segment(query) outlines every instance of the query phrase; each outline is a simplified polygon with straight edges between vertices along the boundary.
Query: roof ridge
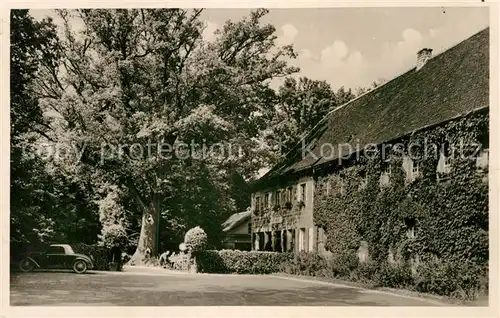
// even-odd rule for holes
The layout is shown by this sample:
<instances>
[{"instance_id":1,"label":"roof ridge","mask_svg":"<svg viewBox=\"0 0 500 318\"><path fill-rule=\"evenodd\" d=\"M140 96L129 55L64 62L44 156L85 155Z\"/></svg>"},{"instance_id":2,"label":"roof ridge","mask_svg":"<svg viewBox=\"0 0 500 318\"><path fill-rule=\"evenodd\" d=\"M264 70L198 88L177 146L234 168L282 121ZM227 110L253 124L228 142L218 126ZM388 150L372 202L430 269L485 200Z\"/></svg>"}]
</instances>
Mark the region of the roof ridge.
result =
<instances>
[{"instance_id":1,"label":"roof ridge","mask_svg":"<svg viewBox=\"0 0 500 318\"><path fill-rule=\"evenodd\" d=\"M402 72L398 75L372 89L365 92L343 104L333 109L326 114L310 129L300 139L294 147L293 147L285 154L283 162L279 166L283 165L287 161L288 157L306 138L310 136L321 123L330 118L331 115L337 111L346 107L363 97L376 91L399 78L404 75L408 73L416 68L416 66L412 66L412 67ZM467 41L473 37L489 29L491 27L489 26L484 28L464 39L456 43L451 45L430 59L432 60L442 55L448 51ZM272 168L265 174L258 179L263 179L273 172L278 165L277 165Z\"/></svg>"}]
</instances>

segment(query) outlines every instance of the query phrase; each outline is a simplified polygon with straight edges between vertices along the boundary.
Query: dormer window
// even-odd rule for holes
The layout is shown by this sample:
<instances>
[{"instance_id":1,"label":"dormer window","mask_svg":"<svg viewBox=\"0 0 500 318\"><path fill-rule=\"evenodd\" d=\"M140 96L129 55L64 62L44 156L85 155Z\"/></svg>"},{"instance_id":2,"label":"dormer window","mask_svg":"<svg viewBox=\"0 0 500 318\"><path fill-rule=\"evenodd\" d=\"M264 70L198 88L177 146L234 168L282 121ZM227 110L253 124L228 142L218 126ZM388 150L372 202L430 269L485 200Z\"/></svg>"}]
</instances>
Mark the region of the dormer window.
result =
<instances>
[{"instance_id":1,"label":"dormer window","mask_svg":"<svg viewBox=\"0 0 500 318\"><path fill-rule=\"evenodd\" d=\"M418 163L413 163L412 170L412 178L414 179L419 176L420 172L420 167Z\"/></svg>"},{"instance_id":2,"label":"dormer window","mask_svg":"<svg viewBox=\"0 0 500 318\"><path fill-rule=\"evenodd\" d=\"M384 161L382 164L381 168L380 185L382 186L390 184L391 168L391 166L389 162L388 161Z\"/></svg>"},{"instance_id":3,"label":"dormer window","mask_svg":"<svg viewBox=\"0 0 500 318\"><path fill-rule=\"evenodd\" d=\"M415 239L416 235L416 220L413 218L405 218L404 222L405 222L407 238L410 239Z\"/></svg>"},{"instance_id":4,"label":"dormer window","mask_svg":"<svg viewBox=\"0 0 500 318\"><path fill-rule=\"evenodd\" d=\"M419 163L414 161L410 159L408 159L409 161L409 166L407 172L407 180L411 182L412 181L413 181L419 177L420 177L422 173L421 168Z\"/></svg>"}]
</instances>

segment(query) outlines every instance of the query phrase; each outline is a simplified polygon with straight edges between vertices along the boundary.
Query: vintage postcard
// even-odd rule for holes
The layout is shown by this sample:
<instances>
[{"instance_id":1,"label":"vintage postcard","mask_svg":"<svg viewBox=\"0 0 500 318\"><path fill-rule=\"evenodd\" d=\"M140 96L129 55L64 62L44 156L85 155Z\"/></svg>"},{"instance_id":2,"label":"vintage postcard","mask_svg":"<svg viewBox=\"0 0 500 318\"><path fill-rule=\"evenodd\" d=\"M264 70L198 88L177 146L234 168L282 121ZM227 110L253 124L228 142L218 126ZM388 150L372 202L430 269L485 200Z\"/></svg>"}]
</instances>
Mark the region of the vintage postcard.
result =
<instances>
[{"instance_id":1,"label":"vintage postcard","mask_svg":"<svg viewBox=\"0 0 500 318\"><path fill-rule=\"evenodd\" d=\"M160 3L45 4L9 3L3 9L3 91L5 118L2 127L4 182L4 228L2 256L4 290L2 315L7 317L36 316L273 316L349 316L468 315L482 317L497 313L498 275L498 216L495 212L495 117L498 100L498 5L473 1L457 3L326 3L321 5L248 3L243 5Z\"/></svg>"}]
</instances>

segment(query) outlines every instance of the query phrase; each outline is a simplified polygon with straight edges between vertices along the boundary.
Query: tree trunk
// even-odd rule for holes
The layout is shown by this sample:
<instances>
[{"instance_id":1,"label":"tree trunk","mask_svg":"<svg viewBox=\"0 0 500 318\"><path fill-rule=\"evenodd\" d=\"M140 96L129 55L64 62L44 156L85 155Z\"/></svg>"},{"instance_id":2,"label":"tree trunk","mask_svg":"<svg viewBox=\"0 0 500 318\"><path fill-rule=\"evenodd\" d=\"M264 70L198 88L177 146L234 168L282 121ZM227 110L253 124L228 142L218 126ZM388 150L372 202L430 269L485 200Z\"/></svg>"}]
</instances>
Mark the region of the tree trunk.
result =
<instances>
[{"instance_id":1,"label":"tree trunk","mask_svg":"<svg viewBox=\"0 0 500 318\"><path fill-rule=\"evenodd\" d=\"M158 252L157 247L157 225L159 214L159 209L158 205L153 201L146 210L145 208L142 217L142 222L140 235L137 247L135 252L128 263L131 265L138 265L145 264L147 260L157 255Z\"/></svg>"}]
</instances>

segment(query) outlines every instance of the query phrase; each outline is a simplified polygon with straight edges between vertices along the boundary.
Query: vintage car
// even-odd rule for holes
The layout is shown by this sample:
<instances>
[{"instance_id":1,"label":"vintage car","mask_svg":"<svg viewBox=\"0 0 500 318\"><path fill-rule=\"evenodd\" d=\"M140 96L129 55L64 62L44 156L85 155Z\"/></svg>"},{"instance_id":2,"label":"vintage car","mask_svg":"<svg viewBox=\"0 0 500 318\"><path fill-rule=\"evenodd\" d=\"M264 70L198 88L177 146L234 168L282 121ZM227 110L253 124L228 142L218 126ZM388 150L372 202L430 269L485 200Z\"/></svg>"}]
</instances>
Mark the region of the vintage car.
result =
<instances>
[{"instance_id":1,"label":"vintage car","mask_svg":"<svg viewBox=\"0 0 500 318\"><path fill-rule=\"evenodd\" d=\"M75 253L70 245L66 244L50 244L46 250L28 253L20 262L19 267L22 271L27 272L31 271L37 268L44 269L71 269L76 273L81 274L85 273L88 269L94 268L92 256L89 256L82 254Z\"/></svg>"}]
</instances>

